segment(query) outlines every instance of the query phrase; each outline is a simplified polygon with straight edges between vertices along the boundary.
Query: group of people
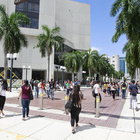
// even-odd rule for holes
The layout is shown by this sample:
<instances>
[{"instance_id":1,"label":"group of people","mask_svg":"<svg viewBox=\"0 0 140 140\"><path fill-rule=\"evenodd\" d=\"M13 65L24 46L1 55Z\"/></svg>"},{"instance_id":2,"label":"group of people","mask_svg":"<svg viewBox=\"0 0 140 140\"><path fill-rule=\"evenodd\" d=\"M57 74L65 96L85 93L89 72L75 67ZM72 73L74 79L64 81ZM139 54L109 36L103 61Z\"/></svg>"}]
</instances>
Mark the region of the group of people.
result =
<instances>
[{"instance_id":1,"label":"group of people","mask_svg":"<svg viewBox=\"0 0 140 140\"><path fill-rule=\"evenodd\" d=\"M127 84L125 80L123 81L125 82L112 82L114 83L109 82L105 82L103 85L103 91L105 94L106 96L107 94L111 96L112 94L113 100L115 100L115 96L118 95L119 96L121 91L122 95L122 99L125 99L126 95Z\"/></svg>"},{"instance_id":2,"label":"group of people","mask_svg":"<svg viewBox=\"0 0 140 140\"><path fill-rule=\"evenodd\" d=\"M52 78L50 82L49 81L45 82L46 81L40 80L41 81L37 80L33 81L32 79L30 82L30 86L31 84L32 89L34 89L34 97L37 98L40 96L38 95L45 94L46 92L47 96L47 99L50 99L50 94L51 96L52 101L54 98L54 93L55 87L56 87L54 82Z\"/></svg>"},{"instance_id":3,"label":"group of people","mask_svg":"<svg viewBox=\"0 0 140 140\"><path fill-rule=\"evenodd\" d=\"M140 85L139 86L139 82L138 80L135 85L135 81L133 79L128 85L125 80L124 81L120 83L121 82L115 83L116 82L110 83L104 83L103 86L103 91L106 95L108 92L108 95L111 95L111 93L115 102L115 95L118 94L118 97L120 92L122 93L122 99L125 99L126 97L126 90L129 89L130 99L130 109L132 109L132 101L134 100L135 109L136 111L140 110L138 108L137 99L137 95L139 91ZM96 107L96 97L99 96L100 98L100 103L102 99L101 96L101 86L102 88L100 80L98 80L97 79L96 84L93 85L93 83L92 85L93 81L91 82L92 86L92 96L94 92L95 102L95 109Z\"/></svg>"}]
</instances>

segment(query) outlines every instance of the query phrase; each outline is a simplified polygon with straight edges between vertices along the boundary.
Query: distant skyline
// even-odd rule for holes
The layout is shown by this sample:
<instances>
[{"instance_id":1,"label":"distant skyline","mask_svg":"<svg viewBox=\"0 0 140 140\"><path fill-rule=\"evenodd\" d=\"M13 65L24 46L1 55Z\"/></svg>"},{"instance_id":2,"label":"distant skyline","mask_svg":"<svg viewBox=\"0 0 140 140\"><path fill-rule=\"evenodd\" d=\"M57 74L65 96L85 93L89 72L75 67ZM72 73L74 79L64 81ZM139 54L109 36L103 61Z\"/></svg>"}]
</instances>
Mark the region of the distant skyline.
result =
<instances>
[{"instance_id":1,"label":"distant skyline","mask_svg":"<svg viewBox=\"0 0 140 140\"><path fill-rule=\"evenodd\" d=\"M115 27L116 17L110 17L110 12L112 5L116 0L72 0L74 1L81 2L85 3L90 4L91 8L91 46L92 50L98 50L100 54L106 54L109 56L116 55L120 55L120 57L124 57L126 55L122 53L122 50L127 41L125 35L121 36L118 41L117 43L112 43L111 39L115 32Z\"/></svg>"}]
</instances>

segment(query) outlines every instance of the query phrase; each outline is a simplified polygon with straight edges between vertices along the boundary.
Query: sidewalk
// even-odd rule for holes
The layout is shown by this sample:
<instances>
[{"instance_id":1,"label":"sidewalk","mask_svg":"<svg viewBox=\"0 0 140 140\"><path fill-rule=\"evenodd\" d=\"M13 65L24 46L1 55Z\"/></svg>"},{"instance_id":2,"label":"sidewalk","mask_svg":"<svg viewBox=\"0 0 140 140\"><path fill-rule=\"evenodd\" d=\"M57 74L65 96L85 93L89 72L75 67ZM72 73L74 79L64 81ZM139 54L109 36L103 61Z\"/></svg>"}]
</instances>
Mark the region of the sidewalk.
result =
<instances>
[{"instance_id":1,"label":"sidewalk","mask_svg":"<svg viewBox=\"0 0 140 140\"><path fill-rule=\"evenodd\" d=\"M32 115L29 120L23 121L21 119L21 113L17 113L10 111L5 111L6 117L1 119L0 120L0 140L44 140L48 139L55 140L93 140L91 139L100 140L134 140L132 139L139 140L140 138L140 111L137 112L134 110L129 109L129 96L128 96L125 103L118 122L116 128L112 128L97 126L96 125L80 123L78 128L76 129L76 133L72 135L71 131L70 122L53 119L46 118L40 115ZM140 108L140 93L138 96L139 106ZM13 104L10 105L13 106ZM16 92L15 95L16 97ZM7 106L9 105L8 103Z\"/></svg>"}]
</instances>

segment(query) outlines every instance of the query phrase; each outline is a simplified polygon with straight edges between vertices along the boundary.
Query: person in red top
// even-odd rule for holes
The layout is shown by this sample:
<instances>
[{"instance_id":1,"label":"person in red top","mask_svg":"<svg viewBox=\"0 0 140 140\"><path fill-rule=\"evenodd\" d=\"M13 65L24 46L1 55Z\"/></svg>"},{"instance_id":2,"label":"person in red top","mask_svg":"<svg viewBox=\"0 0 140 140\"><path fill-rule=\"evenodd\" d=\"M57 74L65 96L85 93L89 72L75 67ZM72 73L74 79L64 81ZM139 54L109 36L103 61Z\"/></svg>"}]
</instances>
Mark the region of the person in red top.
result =
<instances>
[{"instance_id":1,"label":"person in red top","mask_svg":"<svg viewBox=\"0 0 140 140\"><path fill-rule=\"evenodd\" d=\"M29 117L29 111L30 97L30 90L32 90L30 86L29 85L28 80L24 80L23 85L21 88L18 98L18 100L21 95L22 99L22 113L23 117L22 120L25 120L25 112L28 119Z\"/></svg>"},{"instance_id":2,"label":"person in red top","mask_svg":"<svg viewBox=\"0 0 140 140\"><path fill-rule=\"evenodd\" d=\"M44 80L40 80L40 83L38 84L39 90L39 94L44 94L45 92L45 82L42 81Z\"/></svg>"}]
</instances>

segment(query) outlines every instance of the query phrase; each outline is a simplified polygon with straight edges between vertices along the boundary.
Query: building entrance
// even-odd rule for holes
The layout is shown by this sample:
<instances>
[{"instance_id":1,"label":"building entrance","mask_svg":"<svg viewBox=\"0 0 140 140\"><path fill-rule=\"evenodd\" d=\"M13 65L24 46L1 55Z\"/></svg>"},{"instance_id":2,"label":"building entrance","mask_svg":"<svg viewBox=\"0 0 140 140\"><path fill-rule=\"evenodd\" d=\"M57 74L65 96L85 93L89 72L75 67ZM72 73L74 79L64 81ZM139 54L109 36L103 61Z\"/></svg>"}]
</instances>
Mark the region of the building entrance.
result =
<instances>
[{"instance_id":1,"label":"building entrance","mask_svg":"<svg viewBox=\"0 0 140 140\"><path fill-rule=\"evenodd\" d=\"M32 73L32 79L37 80L42 80L40 79L45 80L45 75L46 71L45 70L43 71L33 70Z\"/></svg>"}]
</instances>

